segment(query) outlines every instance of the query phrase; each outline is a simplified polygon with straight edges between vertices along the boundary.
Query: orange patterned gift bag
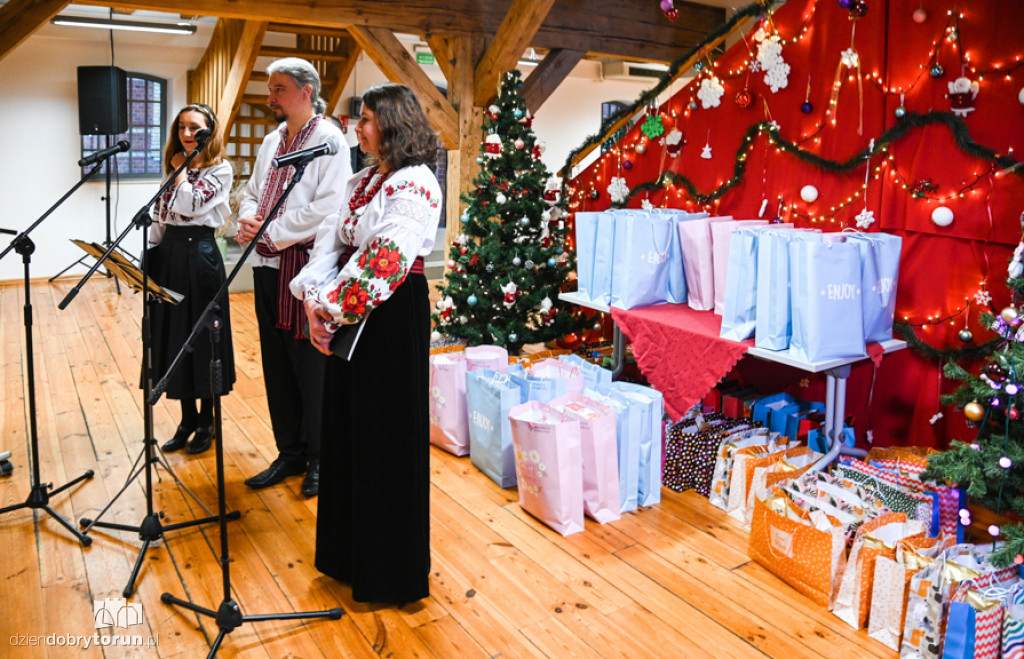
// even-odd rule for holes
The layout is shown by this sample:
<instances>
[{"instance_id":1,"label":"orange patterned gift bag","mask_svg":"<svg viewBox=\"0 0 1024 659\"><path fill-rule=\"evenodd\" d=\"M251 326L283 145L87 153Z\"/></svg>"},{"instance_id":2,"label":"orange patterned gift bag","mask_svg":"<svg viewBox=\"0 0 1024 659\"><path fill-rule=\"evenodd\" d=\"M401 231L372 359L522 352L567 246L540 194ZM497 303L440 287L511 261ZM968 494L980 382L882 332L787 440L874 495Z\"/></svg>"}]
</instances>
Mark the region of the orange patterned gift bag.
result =
<instances>
[{"instance_id":1,"label":"orange patterned gift bag","mask_svg":"<svg viewBox=\"0 0 1024 659\"><path fill-rule=\"evenodd\" d=\"M808 512L799 508L780 488L775 487L763 498L756 495L748 549L749 556L822 607L830 608L834 592L845 563L845 536L842 523L821 511Z\"/></svg>"},{"instance_id":2,"label":"orange patterned gift bag","mask_svg":"<svg viewBox=\"0 0 1024 659\"><path fill-rule=\"evenodd\" d=\"M926 537L927 526L923 522L907 521L905 513L891 513L868 520L857 530L833 610L835 615L858 630L867 624L877 557L895 558L897 541L912 537Z\"/></svg>"}]
</instances>

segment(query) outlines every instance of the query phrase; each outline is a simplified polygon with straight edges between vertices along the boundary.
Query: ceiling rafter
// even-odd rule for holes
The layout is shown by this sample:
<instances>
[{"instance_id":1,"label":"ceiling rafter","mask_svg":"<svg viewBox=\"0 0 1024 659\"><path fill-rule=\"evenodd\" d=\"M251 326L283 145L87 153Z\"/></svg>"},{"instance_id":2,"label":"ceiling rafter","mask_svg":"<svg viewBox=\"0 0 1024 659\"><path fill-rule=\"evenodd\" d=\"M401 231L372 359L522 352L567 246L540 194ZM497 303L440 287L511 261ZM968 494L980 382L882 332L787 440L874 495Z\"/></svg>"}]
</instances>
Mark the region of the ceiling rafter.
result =
<instances>
[{"instance_id":1,"label":"ceiling rafter","mask_svg":"<svg viewBox=\"0 0 1024 659\"><path fill-rule=\"evenodd\" d=\"M555 0L513 0L504 19L477 65L474 76L474 99L476 105L483 106L496 95L498 81L502 72L511 69L528 46L554 4Z\"/></svg>"}]
</instances>

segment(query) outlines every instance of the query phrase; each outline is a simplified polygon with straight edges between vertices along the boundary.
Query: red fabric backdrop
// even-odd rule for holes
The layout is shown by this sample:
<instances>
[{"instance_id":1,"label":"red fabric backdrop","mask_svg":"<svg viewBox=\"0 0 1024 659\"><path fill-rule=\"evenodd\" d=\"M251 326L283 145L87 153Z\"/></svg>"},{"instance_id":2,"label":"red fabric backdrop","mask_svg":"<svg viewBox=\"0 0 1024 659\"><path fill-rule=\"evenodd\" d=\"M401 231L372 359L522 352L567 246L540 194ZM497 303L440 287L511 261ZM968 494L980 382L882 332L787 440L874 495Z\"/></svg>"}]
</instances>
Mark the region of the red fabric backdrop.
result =
<instances>
[{"instance_id":1,"label":"red fabric backdrop","mask_svg":"<svg viewBox=\"0 0 1024 659\"><path fill-rule=\"evenodd\" d=\"M697 90L692 83L660 106L667 129L681 129L687 142L678 158L668 157L663 144L643 138L639 125L572 182L574 210L601 210L610 206L606 189L611 176L623 176L630 188L655 180L667 169L687 176L705 195L729 179L748 127L760 121L777 121L780 135L829 161L846 161L895 124L898 105L918 114L950 110L947 84L962 75L980 83L975 110L965 117L970 139L1001 154L1024 154L1024 106L1017 98L1024 86L1024 3L987 0L955 3L951 0L868 2L868 14L855 22L834 0L790 0L773 15L773 27L785 40L781 57L791 66L787 86L772 94L761 73L747 74L745 64L758 47L750 33L715 62L714 70L726 88L719 107L689 109ZM756 217L767 199L766 217L774 216L782 196L784 220L829 231L855 225L854 216L866 207L877 220L868 230L882 230L904 237L896 316L916 325L957 314L985 281L996 313L1010 301L1005 281L1007 262L1021 236L1020 216L1024 206L1024 171L987 176L993 163L966 155L946 124L932 124L912 130L871 161L872 178L864 194L865 166L841 174L776 149L763 134L754 139L741 182L707 209L739 219ZM950 439L970 437L961 412L939 405L939 393L952 391L957 384L941 378L941 363L908 350L885 357L868 400L873 371L869 363L856 367L849 381L847 410L855 415L858 438L870 427L877 444L946 445ZM739 374L768 390L783 388L803 397L823 400L824 380L820 376L801 388L802 373L744 360L738 365ZM916 327L918 335L935 348L960 347L956 334L965 324L965 313L945 323ZM639 194L629 205L637 208L645 197L657 206L698 208L679 186L661 192ZM855 69L844 68L836 78L841 52L852 47L858 53L863 80L858 85ZM904 186L927 180L939 187L926 195L947 200L916 198ZM940 228L931 221L932 210L943 204L955 214L953 224ZM967 314L977 343L993 336L977 324L977 304ZM814 185L821 195L810 205L798 196L804 185ZM734 96L747 87L755 100L745 109L738 107ZM841 83L833 113L827 113L836 79ZM927 10L927 20L919 23L912 16L919 6ZM929 70L936 62L944 68L943 77L933 77ZM950 38L949 26L959 29L959 45ZM800 111L805 98L814 106L810 114ZM700 157L706 143L712 150L711 160ZM939 410L945 415L934 424L929 422ZM963 16L953 22L954 4ZM641 155L634 148L639 142L647 148ZM677 348L685 359L686 346Z\"/></svg>"}]
</instances>

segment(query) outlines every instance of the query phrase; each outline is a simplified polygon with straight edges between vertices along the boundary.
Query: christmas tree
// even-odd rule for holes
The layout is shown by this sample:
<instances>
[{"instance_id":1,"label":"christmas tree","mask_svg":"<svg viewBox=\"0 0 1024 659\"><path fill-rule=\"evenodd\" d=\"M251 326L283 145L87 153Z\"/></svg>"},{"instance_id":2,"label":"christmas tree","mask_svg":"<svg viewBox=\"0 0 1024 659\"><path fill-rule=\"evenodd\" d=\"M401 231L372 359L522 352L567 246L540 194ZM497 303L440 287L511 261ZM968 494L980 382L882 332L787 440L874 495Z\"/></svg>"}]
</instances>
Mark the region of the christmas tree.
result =
<instances>
[{"instance_id":1,"label":"christmas tree","mask_svg":"<svg viewBox=\"0 0 1024 659\"><path fill-rule=\"evenodd\" d=\"M924 479L955 484L965 489L973 501L999 513L1024 516L1024 371L1024 316L1018 306L1024 302L1024 240L1018 246L1009 267L1007 283L1013 293L1013 303L998 314L982 313L981 324L998 336L998 348L990 355L978 375L974 375L954 361L944 367L945 376L964 382L952 395L943 397L942 403L961 405L966 418L979 429L972 443L953 441L950 450L930 456L928 469L921 475ZM989 526L989 533L998 544L991 558L995 564L1001 566L1024 563L1024 524L1018 523ZM969 523L969 514L961 511L961 522Z\"/></svg>"},{"instance_id":2,"label":"christmas tree","mask_svg":"<svg viewBox=\"0 0 1024 659\"><path fill-rule=\"evenodd\" d=\"M462 233L451 244L445 282L437 286L441 293L434 319L438 332L449 337L468 340L470 345L493 344L506 347L510 354L517 354L524 344L551 341L579 328L584 320L568 305L558 302L558 295L575 266L574 257L565 251L566 226L556 193L557 183L548 184L548 171L540 158L542 150L531 128L532 119L520 91L523 84L518 70L504 74L496 103L488 107L483 121L484 137L477 162L483 167L474 180L474 191L461 197L468 207L461 217Z\"/></svg>"}]
</instances>

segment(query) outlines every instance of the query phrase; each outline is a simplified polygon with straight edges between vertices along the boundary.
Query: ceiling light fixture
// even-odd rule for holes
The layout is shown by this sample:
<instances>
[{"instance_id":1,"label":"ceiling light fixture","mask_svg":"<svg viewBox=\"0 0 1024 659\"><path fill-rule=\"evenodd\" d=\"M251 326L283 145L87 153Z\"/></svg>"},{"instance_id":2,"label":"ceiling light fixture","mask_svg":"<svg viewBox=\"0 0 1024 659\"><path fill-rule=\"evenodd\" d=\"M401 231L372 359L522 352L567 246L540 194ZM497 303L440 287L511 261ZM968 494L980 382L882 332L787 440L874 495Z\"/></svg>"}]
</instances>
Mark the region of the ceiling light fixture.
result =
<instances>
[{"instance_id":1,"label":"ceiling light fixture","mask_svg":"<svg viewBox=\"0 0 1024 659\"><path fill-rule=\"evenodd\" d=\"M180 34L194 34L197 26L189 24L184 25L134 21L116 19L63 16L58 16L51 19L51 23L55 25L99 28L104 29L118 29L122 30Z\"/></svg>"}]
</instances>

